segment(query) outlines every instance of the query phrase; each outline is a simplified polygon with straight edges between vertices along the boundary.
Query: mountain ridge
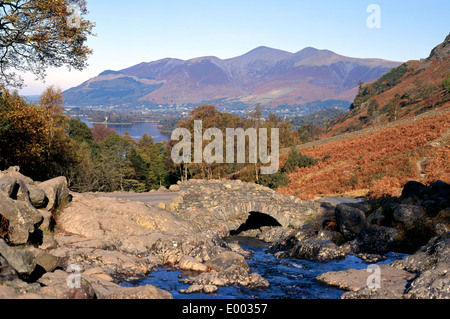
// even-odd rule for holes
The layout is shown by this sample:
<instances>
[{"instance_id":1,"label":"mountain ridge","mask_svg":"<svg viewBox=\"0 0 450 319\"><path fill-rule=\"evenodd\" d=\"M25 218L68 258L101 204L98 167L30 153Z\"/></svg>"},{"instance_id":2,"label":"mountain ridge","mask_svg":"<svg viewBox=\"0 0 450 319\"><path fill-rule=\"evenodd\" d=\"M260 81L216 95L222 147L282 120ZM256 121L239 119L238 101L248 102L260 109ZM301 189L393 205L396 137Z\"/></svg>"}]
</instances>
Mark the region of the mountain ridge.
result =
<instances>
[{"instance_id":1,"label":"mountain ridge","mask_svg":"<svg viewBox=\"0 0 450 319\"><path fill-rule=\"evenodd\" d=\"M260 104L269 108L281 105L300 105L312 102L339 99L351 102L356 95L359 82L373 81L402 63L379 59L361 59L342 56L331 51L308 47L294 53L264 46L260 46L240 56L224 59L213 56L207 56L184 60L173 58L167 58L149 62L143 62L118 71L107 70L78 86L63 92L67 105L114 105L145 102L156 105L187 104L202 104L212 101L218 106L238 105L242 106Z\"/></svg>"}]
</instances>

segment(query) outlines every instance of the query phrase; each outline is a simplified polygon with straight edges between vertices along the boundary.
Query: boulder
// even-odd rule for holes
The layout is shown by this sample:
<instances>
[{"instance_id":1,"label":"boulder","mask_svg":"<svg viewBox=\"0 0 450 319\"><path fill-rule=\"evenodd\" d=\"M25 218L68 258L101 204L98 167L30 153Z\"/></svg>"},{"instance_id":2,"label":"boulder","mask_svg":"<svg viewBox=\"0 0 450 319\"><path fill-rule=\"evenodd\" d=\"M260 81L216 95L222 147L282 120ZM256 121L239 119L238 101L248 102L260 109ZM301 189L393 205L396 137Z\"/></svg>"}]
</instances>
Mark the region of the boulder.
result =
<instances>
[{"instance_id":1,"label":"boulder","mask_svg":"<svg viewBox=\"0 0 450 319\"><path fill-rule=\"evenodd\" d=\"M401 195L401 198L405 199L413 197L414 198L418 199L422 196L422 192L426 189L426 186L419 182L414 181L410 181L405 185Z\"/></svg>"},{"instance_id":2,"label":"boulder","mask_svg":"<svg viewBox=\"0 0 450 319\"><path fill-rule=\"evenodd\" d=\"M5 176L7 177L4 177L0 178L0 190L1 192L5 192L10 198L13 197L17 183L17 179L16 178Z\"/></svg>"},{"instance_id":3,"label":"boulder","mask_svg":"<svg viewBox=\"0 0 450 319\"><path fill-rule=\"evenodd\" d=\"M44 191L48 200L46 208L49 212L50 211L63 203L68 199L69 195L69 191L67 183L67 179L64 177L58 177L53 179L52 179L42 183L38 184L38 187Z\"/></svg>"},{"instance_id":4,"label":"boulder","mask_svg":"<svg viewBox=\"0 0 450 319\"><path fill-rule=\"evenodd\" d=\"M373 288L368 286L368 283L372 283L370 276L375 272L370 269L355 270L357 269L348 269L348 270L336 272L327 272L315 278L317 282L331 286L335 286L341 289L349 291L357 292L367 288ZM389 266L384 265L380 265L380 288L385 289L384 294L387 294L392 297L402 298L409 281L413 279L415 275L406 271ZM352 296L355 298L361 298L362 294L354 295L344 295L343 298L348 298ZM367 292L373 291L375 289L369 289Z\"/></svg>"},{"instance_id":5,"label":"boulder","mask_svg":"<svg viewBox=\"0 0 450 319\"><path fill-rule=\"evenodd\" d=\"M29 194L29 198L32 205L34 207L38 209L46 207L48 203L48 199L46 194L44 190L43 189L33 185L28 185Z\"/></svg>"},{"instance_id":6,"label":"boulder","mask_svg":"<svg viewBox=\"0 0 450 319\"><path fill-rule=\"evenodd\" d=\"M420 274L417 279L414 280L409 287L406 292L406 299L450 299L450 289L449 284L450 282L449 263L441 263L430 269L425 271Z\"/></svg>"},{"instance_id":7,"label":"boulder","mask_svg":"<svg viewBox=\"0 0 450 319\"><path fill-rule=\"evenodd\" d=\"M422 198L425 200L429 199L450 198L450 184L448 184L440 180L438 180L422 191Z\"/></svg>"},{"instance_id":8,"label":"boulder","mask_svg":"<svg viewBox=\"0 0 450 319\"><path fill-rule=\"evenodd\" d=\"M39 213L42 215L43 219L42 223L39 227L39 229L43 231L48 230L52 231L56 223L51 212L46 210L47 209L38 209Z\"/></svg>"},{"instance_id":9,"label":"boulder","mask_svg":"<svg viewBox=\"0 0 450 319\"><path fill-rule=\"evenodd\" d=\"M200 293L211 294L217 292L218 288L217 286L211 285L203 285L193 284L187 289L180 289L180 293L189 294L196 293Z\"/></svg>"},{"instance_id":10,"label":"boulder","mask_svg":"<svg viewBox=\"0 0 450 319\"><path fill-rule=\"evenodd\" d=\"M290 249L286 251L280 251L274 255L278 258L294 258L306 260L311 260L326 261L337 260L346 258L346 253L339 247L332 242L326 239L322 239L318 237L298 242L295 246Z\"/></svg>"},{"instance_id":11,"label":"boulder","mask_svg":"<svg viewBox=\"0 0 450 319\"><path fill-rule=\"evenodd\" d=\"M250 289L266 288L269 287L269 283L263 278L257 274L249 274L250 269L244 257L241 255L231 251L226 251L219 254L205 264L212 270L193 277L189 277L181 280L183 282L194 286L180 292L185 293L190 293L202 291L207 292L211 287L211 291L215 291L214 287L220 287L229 286L237 284L244 286Z\"/></svg>"},{"instance_id":12,"label":"boulder","mask_svg":"<svg viewBox=\"0 0 450 319\"><path fill-rule=\"evenodd\" d=\"M335 211L336 221L341 232L346 240L351 240L355 238L367 225L365 213L361 210L348 204L341 204L337 206Z\"/></svg>"},{"instance_id":13,"label":"boulder","mask_svg":"<svg viewBox=\"0 0 450 319\"><path fill-rule=\"evenodd\" d=\"M14 280L18 278L18 275L14 268L11 267L5 258L0 255L0 282L9 281L10 281Z\"/></svg>"},{"instance_id":14,"label":"boulder","mask_svg":"<svg viewBox=\"0 0 450 319\"><path fill-rule=\"evenodd\" d=\"M308 260L317 260L324 261L342 259L346 257L346 253L332 241L334 240L341 241L334 235L339 233L327 231L328 230L316 230L316 223L311 223L299 227L296 231L288 233L288 235L283 237L277 242L271 245L268 251L274 254L278 258L294 258Z\"/></svg>"},{"instance_id":15,"label":"boulder","mask_svg":"<svg viewBox=\"0 0 450 319\"><path fill-rule=\"evenodd\" d=\"M30 251L16 249L12 247L8 246L4 240L0 239L0 254L6 261L17 273L21 275L28 276L32 274L36 267L36 263L34 255Z\"/></svg>"},{"instance_id":16,"label":"boulder","mask_svg":"<svg viewBox=\"0 0 450 319\"><path fill-rule=\"evenodd\" d=\"M8 195L11 199L23 201L30 202L28 185L22 179L15 177L7 176L0 179L0 190Z\"/></svg>"},{"instance_id":17,"label":"boulder","mask_svg":"<svg viewBox=\"0 0 450 319\"><path fill-rule=\"evenodd\" d=\"M15 288L8 286L0 286L0 300L17 300L19 299L24 300L26 299L31 300L44 299L39 294L35 293L28 293L22 294L18 292Z\"/></svg>"},{"instance_id":18,"label":"boulder","mask_svg":"<svg viewBox=\"0 0 450 319\"><path fill-rule=\"evenodd\" d=\"M55 270L60 264L60 258L57 257L51 254L40 249L37 249L33 247L32 247L25 249L28 251L32 253L34 257L35 263L47 272L51 272Z\"/></svg>"},{"instance_id":19,"label":"boulder","mask_svg":"<svg viewBox=\"0 0 450 319\"><path fill-rule=\"evenodd\" d=\"M61 270L56 270L55 272L45 273L38 281L42 286L40 293L44 298L57 299L93 299L96 297L95 292L91 284L84 278L80 274L79 283L79 287L74 288L69 284L71 280L70 276L74 274Z\"/></svg>"},{"instance_id":20,"label":"boulder","mask_svg":"<svg viewBox=\"0 0 450 319\"><path fill-rule=\"evenodd\" d=\"M158 190L158 192L167 192L168 191L166 187L165 186L161 186Z\"/></svg>"},{"instance_id":21,"label":"boulder","mask_svg":"<svg viewBox=\"0 0 450 319\"><path fill-rule=\"evenodd\" d=\"M168 292L151 285L145 285L147 286L131 287L120 287L115 290L112 294L107 297L107 299L118 299L122 300L131 299L135 300L136 299L143 300L143 299L147 300L154 299L173 299L173 296Z\"/></svg>"},{"instance_id":22,"label":"boulder","mask_svg":"<svg viewBox=\"0 0 450 319\"><path fill-rule=\"evenodd\" d=\"M206 263L206 264L210 269L215 270L219 272L224 270L232 266L236 266L244 269L248 271L249 267L244 257L237 253L231 251L227 251L220 254L211 260Z\"/></svg>"},{"instance_id":23,"label":"boulder","mask_svg":"<svg viewBox=\"0 0 450 319\"><path fill-rule=\"evenodd\" d=\"M25 184L29 184L33 183L33 180L30 178L20 173L20 167L16 166L12 167L11 167L5 171L1 172L4 175L2 176L10 177L14 178L19 179L25 182Z\"/></svg>"},{"instance_id":24,"label":"boulder","mask_svg":"<svg viewBox=\"0 0 450 319\"><path fill-rule=\"evenodd\" d=\"M9 221L8 242L14 245L26 244L29 240L30 234L34 233L37 227L42 223L43 219L42 215L30 204L24 201L13 200L5 195L5 193L0 193L0 214Z\"/></svg>"},{"instance_id":25,"label":"boulder","mask_svg":"<svg viewBox=\"0 0 450 319\"><path fill-rule=\"evenodd\" d=\"M368 224L375 224L379 226L381 226L384 224L386 224L386 220L387 218L385 214L385 212L382 207L381 207L377 209L370 214L369 215L366 220L367 220Z\"/></svg>"},{"instance_id":26,"label":"boulder","mask_svg":"<svg viewBox=\"0 0 450 319\"><path fill-rule=\"evenodd\" d=\"M450 208L450 197L446 198L441 198L430 200L425 200L421 202L420 206L426 209L427 216L432 217L432 218L437 216L440 212L448 208Z\"/></svg>"},{"instance_id":27,"label":"boulder","mask_svg":"<svg viewBox=\"0 0 450 319\"><path fill-rule=\"evenodd\" d=\"M392 262L391 266L411 272L417 273L416 277L410 284L406 292L405 298L412 299L450 299L450 290L449 286L450 278L448 271L450 267L450 233L445 234L432 239L426 245L413 254L401 260Z\"/></svg>"},{"instance_id":28,"label":"boulder","mask_svg":"<svg viewBox=\"0 0 450 319\"><path fill-rule=\"evenodd\" d=\"M409 205L405 205L401 204L394 213L393 217L395 222L399 223L405 226L406 229L409 229L415 226L417 222L421 220L426 215L426 211L423 207L419 206Z\"/></svg>"},{"instance_id":29,"label":"boulder","mask_svg":"<svg viewBox=\"0 0 450 319\"><path fill-rule=\"evenodd\" d=\"M205 272L209 269L208 268L207 266L199 262L194 258L189 256L187 256L183 255L180 259L178 266L180 269L187 270L191 270L201 272Z\"/></svg>"},{"instance_id":30,"label":"boulder","mask_svg":"<svg viewBox=\"0 0 450 319\"><path fill-rule=\"evenodd\" d=\"M193 277L189 277L181 280L181 281L195 286L191 289L188 289L181 292L188 293L198 291L199 288L203 288L206 286L222 287L234 285L241 285L250 289L260 289L270 287L269 283L259 275L255 273L249 274L248 269L246 269L237 265L233 265L219 272L214 270Z\"/></svg>"},{"instance_id":31,"label":"boulder","mask_svg":"<svg viewBox=\"0 0 450 319\"><path fill-rule=\"evenodd\" d=\"M110 275L106 273L104 269L100 267L95 267L97 268L92 268L84 272L83 275L88 277L91 278L95 277L100 278L108 282L114 282L114 280Z\"/></svg>"},{"instance_id":32,"label":"boulder","mask_svg":"<svg viewBox=\"0 0 450 319\"><path fill-rule=\"evenodd\" d=\"M291 230L281 227L262 227L261 229L261 233L257 235L257 238L267 243L273 243L278 241L282 238L286 236L290 233Z\"/></svg>"},{"instance_id":33,"label":"boulder","mask_svg":"<svg viewBox=\"0 0 450 319\"><path fill-rule=\"evenodd\" d=\"M392 244L396 239L399 234L395 228L390 227L380 226L374 224L369 227L365 228L356 238L350 245L351 247L352 253L357 254L361 253L370 254L385 254L392 250Z\"/></svg>"}]
</instances>

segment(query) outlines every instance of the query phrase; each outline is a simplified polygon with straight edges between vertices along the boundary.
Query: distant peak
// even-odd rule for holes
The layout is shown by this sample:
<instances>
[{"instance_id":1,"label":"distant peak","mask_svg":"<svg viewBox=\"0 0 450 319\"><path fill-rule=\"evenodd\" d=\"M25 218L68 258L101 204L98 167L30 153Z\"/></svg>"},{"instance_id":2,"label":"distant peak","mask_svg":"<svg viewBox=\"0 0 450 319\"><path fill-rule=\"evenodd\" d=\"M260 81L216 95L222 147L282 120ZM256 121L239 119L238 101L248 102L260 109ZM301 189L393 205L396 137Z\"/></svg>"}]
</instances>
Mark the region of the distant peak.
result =
<instances>
[{"instance_id":1,"label":"distant peak","mask_svg":"<svg viewBox=\"0 0 450 319\"><path fill-rule=\"evenodd\" d=\"M254 51L265 51L270 50L270 51L274 50L275 51L279 51L276 49L265 46L260 46L256 48L251 51L251 52Z\"/></svg>"},{"instance_id":2,"label":"distant peak","mask_svg":"<svg viewBox=\"0 0 450 319\"><path fill-rule=\"evenodd\" d=\"M299 52L316 52L320 51L319 49L312 47L306 47Z\"/></svg>"},{"instance_id":3,"label":"distant peak","mask_svg":"<svg viewBox=\"0 0 450 319\"><path fill-rule=\"evenodd\" d=\"M309 56L314 55L320 53L331 54L335 54L334 52L327 50L322 50L312 47L307 47L296 53L296 55L302 55Z\"/></svg>"},{"instance_id":4,"label":"distant peak","mask_svg":"<svg viewBox=\"0 0 450 319\"><path fill-rule=\"evenodd\" d=\"M238 59L240 58L261 59L280 59L285 58L291 55L292 55L292 53L285 51L268 47L266 46L260 46L250 51L239 57L235 57Z\"/></svg>"}]
</instances>

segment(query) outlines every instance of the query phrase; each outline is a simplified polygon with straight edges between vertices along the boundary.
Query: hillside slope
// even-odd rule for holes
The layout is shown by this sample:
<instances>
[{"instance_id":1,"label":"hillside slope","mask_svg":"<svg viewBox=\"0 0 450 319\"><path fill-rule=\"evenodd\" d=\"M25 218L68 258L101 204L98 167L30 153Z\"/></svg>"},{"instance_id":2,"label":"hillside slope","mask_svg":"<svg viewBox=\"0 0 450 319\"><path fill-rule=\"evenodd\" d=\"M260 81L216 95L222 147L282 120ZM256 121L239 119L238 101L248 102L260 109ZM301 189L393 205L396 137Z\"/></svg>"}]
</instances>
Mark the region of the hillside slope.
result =
<instances>
[{"instance_id":1,"label":"hillside slope","mask_svg":"<svg viewBox=\"0 0 450 319\"><path fill-rule=\"evenodd\" d=\"M334 135L346 132L356 131L363 128L382 124L417 115L430 110L446 107L450 99L450 91L445 89L443 85L446 78L450 82L450 33L443 43L434 48L428 58L417 61L409 61L392 70L376 81L362 85L351 107L352 111L334 121L332 125L330 135Z\"/></svg>"},{"instance_id":2,"label":"hillside slope","mask_svg":"<svg viewBox=\"0 0 450 319\"><path fill-rule=\"evenodd\" d=\"M398 196L401 188L410 180L414 180L429 184L437 180L450 181L450 100L448 84L450 71L450 34L444 42L435 48L428 59L420 61L410 61L388 73L379 80L362 86L353 106L353 110L335 121L328 138L300 146L299 152L319 159L327 158L314 166L297 170L289 175L290 182L287 186L276 189L281 193L295 195L306 200L323 196L361 196L365 197Z\"/></svg>"},{"instance_id":3,"label":"hillside slope","mask_svg":"<svg viewBox=\"0 0 450 319\"><path fill-rule=\"evenodd\" d=\"M253 106L258 103L268 108L283 105L302 105L310 102L334 100L352 101L357 93L359 81L373 81L402 63L375 59L360 59L341 56L330 51L307 48L295 53L288 52L265 47L259 47L241 56L223 60L216 57L202 57L185 61L177 59L164 59L147 63L143 63L118 71L106 71L78 86L64 92L64 98L67 105L115 105L146 102L154 105L191 104L212 104L218 107L240 107Z\"/></svg>"},{"instance_id":4,"label":"hillside slope","mask_svg":"<svg viewBox=\"0 0 450 319\"><path fill-rule=\"evenodd\" d=\"M410 180L416 180L426 184L437 180L450 181L450 165L448 160L450 156L450 108L440 111L423 114L416 119L406 120L401 124L391 125L386 128L371 129L312 143L300 146L300 153L320 159L330 156L327 160L323 161L312 167L299 169L289 175L290 181L289 185L276 189L281 193L294 195L304 199L311 199L323 196L360 196L377 197L386 195L391 196L398 196L401 188Z\"/></svg>"}]
</instances>

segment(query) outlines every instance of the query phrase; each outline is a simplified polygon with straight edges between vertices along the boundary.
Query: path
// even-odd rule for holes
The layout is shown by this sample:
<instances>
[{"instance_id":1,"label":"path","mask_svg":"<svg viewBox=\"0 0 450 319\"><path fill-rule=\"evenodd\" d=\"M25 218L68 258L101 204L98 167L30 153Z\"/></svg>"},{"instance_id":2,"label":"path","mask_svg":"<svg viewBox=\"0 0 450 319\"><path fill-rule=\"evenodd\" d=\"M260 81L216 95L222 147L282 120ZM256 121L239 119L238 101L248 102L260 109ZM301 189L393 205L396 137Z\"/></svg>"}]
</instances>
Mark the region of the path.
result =
<instances>
[{"instance_id":1,"label":"path","mask_svg":"<svg viewBox=\"0 0 450 319\"><path fill-rule=\"evenodd\" d=\"M169 204L172 200L178 196L178 193L168 192L166 193L143 193L139 194L135 193L113 193L105 194L104 197L109 197L129 200L141 202L155 206L162 202Z\"/></svg>"}]
</instances>

